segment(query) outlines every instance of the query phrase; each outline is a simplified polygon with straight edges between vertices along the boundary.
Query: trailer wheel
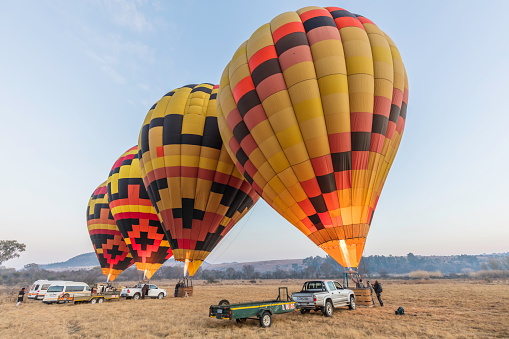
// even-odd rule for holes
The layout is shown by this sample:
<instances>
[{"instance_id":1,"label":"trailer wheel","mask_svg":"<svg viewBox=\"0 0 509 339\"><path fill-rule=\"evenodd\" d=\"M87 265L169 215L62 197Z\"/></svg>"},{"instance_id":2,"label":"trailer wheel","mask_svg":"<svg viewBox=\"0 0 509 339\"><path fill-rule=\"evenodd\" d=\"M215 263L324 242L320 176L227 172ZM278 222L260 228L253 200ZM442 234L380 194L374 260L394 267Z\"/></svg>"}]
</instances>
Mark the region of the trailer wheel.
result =
<instances>
[{"instance_id":1,"label":"trailer wheel","mask_svg":"<svg viewBox=\"0 0 509 339\"><path fill-rule=\"evenodd\" d=\"M99 298L97 302L100 304L103 303L104 299L103 298Z\"/></svg>"},{"instance_id":2,"label":"trailer wheel","mask_svg":"<svg viewBox=\"0 0 509 339\"><path fill-rule=\"evenodd\" d=\"M97 299L96 298L92 298L90 301L91 304L96 304L97 303Z\"/></svg>"},{"instance_id":3,"label":"trailer wheel","mask_svg":"<svg viewBox=\"0 0 509 339\"><path fill-rule=\"evenodd\" d=\"M228 305L230 304L228 300L224 299L222 300L218 303L219 306L224 305Z\"/></svg>"},{"instance_id":4,"label":"trailer wheel","mask_svg":"<svg viewBox=\"0 0 509 339\"><path fill-rule=\"evenodd\" d=\"M162 293L159 293L157 298L159 299L163 299L164 297L164 293L160 292Z\"/></svg>"},{"instance_id":5,"label":"trailer wheel","mask_svg":"<svg viewBox=\"0 0 509 339\"><path fill-rule=\"evenodd\" d=\"M134 294L133 299L135 300L139 300L140 299L140 295L141 294L138 293Z\"/></svg>"},{"instance_id":6,"label":"trailer wheel","mask_svg":"<svg viewBox=\"0 0 509 339\"><path fill-rule=\"evenodd\" d=\"M326 317L332 317L333 313L333 306L330 300L327 300L324 308L323 313Z\"/></svg>"},{"instance_id":7,"label":"trailer wheel","mask_svg":"<svg viewBox=\"0 0 509 339\"><path fill-rule=\"evenodd\" d=\"M239 318L235 320L237 321L235 322L240 323L245 323L247 319L245 318Z\"/></svg>"},{"instance_id":8,"label":"trailer wheel","mask_svg":"<svg viewBox=\"0 0 509 339\"><path fill-rule=\"evenodd\" d=\"M356 304L355 297L353 296L350 297L349 309L351 310L355 310L356 308Z\"/></svg>"},{"instance_id":9,"label":"trailer wheel","mask_svg":"<svg viewBox=\"0 0 509 339\"><path fill-rule=\"evenodd\" d=\"M266 311L264 311L261 316L260 319L260 323L261 327L266 328L271 326L271 316L270 312Z\"/></svg>"},{"instance_id":10,"label":"trailer wheel","mask_svg":"<svg viewBox=\"0 0 509 339\"><path fill-rule=\"evenodd\" d=\"M308 309L300 309L300 313L303 314L309 313L311 311Z\"/></svg>"}]
</instances>

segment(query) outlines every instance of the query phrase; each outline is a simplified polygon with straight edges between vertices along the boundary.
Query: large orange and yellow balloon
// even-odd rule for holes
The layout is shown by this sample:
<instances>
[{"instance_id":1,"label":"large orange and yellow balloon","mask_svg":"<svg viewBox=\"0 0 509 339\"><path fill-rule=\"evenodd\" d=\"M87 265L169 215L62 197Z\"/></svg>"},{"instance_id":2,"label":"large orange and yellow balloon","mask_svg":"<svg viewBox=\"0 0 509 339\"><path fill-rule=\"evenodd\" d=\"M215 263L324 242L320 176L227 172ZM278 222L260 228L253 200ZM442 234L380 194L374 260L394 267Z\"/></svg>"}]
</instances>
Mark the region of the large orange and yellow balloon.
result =
<instances>
[{"instance_id":1,"label":"large orange and yellow balloon","mask_svg":"<svg viewBox=\"0 0 509 339\"><path fill-rule=\"evenodd\" d=\"M173 255L170 246L160 222L142 181L138 157L138 147L134 146L124 153L115 163L110 172L107 183L107 190L110 209L118 227L126 242L138 270L142 271L149 280L163 263Z\"/></svg>"},{"instance_id":2,"label":"large orange and yellow balloon","mask_svg":"<svg viewBox=\"0 0 509 339\"><path fill-rule=\"evenodd\" d=\"M141 172L149 195L169 238L175 260L185 262L190 275L194 274L208 255L239 219L243 217L259 198L256 193L236 168L224 147L217 124L216 109L216 98L218 86L206 84L184 86L169 92L150 109L141 130L139 142Z\"/></svg>"},{"instance_id":3,"label":"large orange and yellow balloon","mask_svg":"<svg viewBox=\"0 0 509 339\"><path fill-rule=\"evenodd\" d=\"M405 124L408 96L407 75L399 52L392 40L369 19L340 8L307 7L294 12L287 12L276 17L269 23L260 27L236 52L223 73L218 94L218 122L227 150L242 174L270 205L342 265L346 267L358 267L375 209L383 186L399 145Z\"/></svg>"},{"instance_id":4,"label":"large orange and yellow balloon","mask_svg":"<svg viewBox=\"0 0 509 339\"><path fill-rule=\"evenodd\" d=\"M87 208L87 225L91 240L103 272L107 277L107 281L113 281L117 276L134 263L133 258L121 234L111 213L108 202L106 182L104 182L96 188L89 200Z\"/></svg>"}]
</instances>

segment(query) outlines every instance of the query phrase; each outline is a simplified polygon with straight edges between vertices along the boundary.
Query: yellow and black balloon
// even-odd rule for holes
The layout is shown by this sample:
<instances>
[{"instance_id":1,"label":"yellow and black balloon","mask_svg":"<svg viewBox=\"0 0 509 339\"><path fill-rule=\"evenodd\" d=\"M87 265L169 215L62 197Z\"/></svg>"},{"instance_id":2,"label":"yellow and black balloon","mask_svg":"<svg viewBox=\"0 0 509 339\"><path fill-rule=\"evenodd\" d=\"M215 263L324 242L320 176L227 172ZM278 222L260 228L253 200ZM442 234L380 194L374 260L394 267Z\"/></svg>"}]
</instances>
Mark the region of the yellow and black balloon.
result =
<instances>
[{"instance_id":1,"label":"yellow and black balloon","mask_svg":"<svg viewBox=\"0 0 509 339\"><path fill-rule=\"evenodd\" d=\"M139 144L139 156L142 176L149 195L168 236L175 260L185 262L190 275L194 274L208 255L239 219L243 217L256 202L260 198L236 168L223 145L217 124L216 109L216 98L218 86L205 83L181 87L166 94L149 110L140 133Z\"/></svg>"},{"instance_id":2,"label":"yellow and black balloon","mask_svg":"<svg viewBox=\"0 0 509 339\"><path fill-rule=\"evenodd\" d=\"M89 200L87 208L87 225L90 237L104 275L106 275L108 281L113 281L117 276L134 263L133 258L121 234L111 213L108 202L106 182L104 182L96 188Z\"/></svg>"},{"instance_id":3,"label":"yellow and black balloon","mask_svg":"<svg viewBox=\"0 0 509 339\"><path fill-rule=\"evenodd\" d=\"M239 47L222 74L217 101L217 114L220 131L229 154L244 177L272 207L342 265L346 267L358 267L378 199L399 145L405 124L408 98L408 85L407 76L400 54L393 41L377 26L367 18L336 7L307 7L294 12L283 13L255 31L249 39Z\"/></svg>"},{"instance_id":4,"label":"yellow and black balloon","mask_svg":"<svg viewBox=\"0 0 509 339\"><path fill-rule=\"evenodd\" d=\"M173 255L170 246L160 222L142 181L138 157L138 147L134 146L120 156L111 169L107 183L107 189L109 206L117 225L127 244L137 269L143 272L146 278L150 279L163 263Z\"/></svg>"}]
</instances>

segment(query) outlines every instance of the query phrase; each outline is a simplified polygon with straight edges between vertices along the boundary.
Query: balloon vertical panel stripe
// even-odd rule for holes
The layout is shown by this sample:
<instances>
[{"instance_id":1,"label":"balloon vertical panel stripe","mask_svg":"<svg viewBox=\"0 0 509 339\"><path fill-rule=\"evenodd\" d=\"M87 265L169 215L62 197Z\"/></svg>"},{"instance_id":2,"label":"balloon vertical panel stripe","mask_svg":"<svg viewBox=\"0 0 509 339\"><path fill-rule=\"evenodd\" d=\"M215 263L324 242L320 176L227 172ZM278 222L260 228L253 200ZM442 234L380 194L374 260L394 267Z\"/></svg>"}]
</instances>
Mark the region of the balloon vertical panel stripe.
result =
<instances>
[{"instance_id":1,"label":"balloon vertical panel stripe","mask_svg":"<svg viewBox=\"0 0 509 339\"><path fill-rule=\"evenodd\" d=\"M95 189L89 200L87 208L87 226L93 246L99 261L103 274L107 276L109 281L113 281L117 276L134 263L132 256L116 224L109 207L107 193L107 183L105 181Z\"/></svg>"},{"instance_id":2,"label":"balloon vertical panel stripe","mask_svg":"<svg viewBox=\"0 0 509 339\"><path fill-rule=\"evenodd\" d=\"M193 262L188 270L192 276L201 263L238 220L251 208L258 199L258 195L235 167L223 145L217 124L216 107L217 85L205 84L185 86L169 92L150 109L141 130L139 142L140 150L140 166L145 185L167 234L176 260ZM240 127L235 133L243 133Z\"/></svg>"},{"instance_id":3,"label":"balloon vertical panel stripe","mask_svg":"<svg viewBox=\"0 0 509 339\"><path fill-rule=\"evenodd\" d=\"M405 70L398 51L392 40L370 20L340 8L307 7L295 12L283 13L258 29L236 52L223 73L218 94L218 124L228 152L243 175L269 204L313 241L344 266L357 266L361 258L365 242L380 193L397 150L404 127L408 90Z\"/></svg>"},{"instance_id":4,"label":"balloon vertical panel stripe","mask_svg":"<svg viewBox=\"0 0 509 339\"><path fill-rule=\"evenodd\" d=\"M138 147L134 146L122 155L114 164L110 172L107 184L108 198L111 211L116 223L126 242L138 270L143 271L146 277L150 278L164 262L172 256L170 246L155 210L144 186L139 167L138 152Z\"/></svg>"}]
</instances>

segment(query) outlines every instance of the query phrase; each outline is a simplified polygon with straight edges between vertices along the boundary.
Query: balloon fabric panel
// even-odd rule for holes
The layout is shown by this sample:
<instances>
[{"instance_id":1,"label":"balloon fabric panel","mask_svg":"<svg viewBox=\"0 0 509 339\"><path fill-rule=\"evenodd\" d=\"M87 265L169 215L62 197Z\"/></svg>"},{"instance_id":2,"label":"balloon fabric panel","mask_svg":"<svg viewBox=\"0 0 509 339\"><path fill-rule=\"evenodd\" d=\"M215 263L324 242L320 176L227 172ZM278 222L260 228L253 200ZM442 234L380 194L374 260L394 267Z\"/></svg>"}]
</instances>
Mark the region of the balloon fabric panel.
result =
<instances>
[{"instance_id":1,"label":"balloon fabric panel","mask_svg":"<svg viewBox=\"0 0 509 339\"><path fill-rule=\"evenodd\" d=\"M87 208L87 225L91 240L103 273L107 276L109 281L113 281L122 272L134 263L132 256L116 224L109 207L107 193L107 183L105 181L94 191L89 201Z\"/></svg>"},{"instance_id":2,"label":"balloon fabric panel","mask_svg":"<svg viewBox=\"0 0 509 339\"><path fill-rule=\"evenodd\" d=\"M194 274L202 262L239 219L243 217L259 198L256 193L236 168L223 145L217 124L216 107L217 85L205 84L183 86L168 93L153 106L148 113L142 128L139 141L141 170L145 185L167 234L176 260L188 262L190 275Z\"/></svg>"},{"instance_id":3,"label":"balloon fabric panel","mask_svg":"<svg viewBox=\"0 0 509 339\"><path fill-rule=\"evenodd\" d=\"M138 157L138 147L134 146L126 152L115 162L109 175L107 187L109 203L113 217L126 242L133 257L137 269L144 272L146 277L150 278L164 262L172 256L170 246L163 229L145 188L141 176Z\"/></svg>"},{"instance_id":4,"label":"balloon fabric panel","mask_svg":"<svg viewBox=\"0 0 509 339\"><path fill-rule=\"evenodd\" d=\"M370 20L340 8L307 7L295 12L283 13L258 29L236 52L222 74L217 104L218 124L227 150L242 174L271 206L341 264L352 267L358 266L379 196L400 142L406 117L406 107L408 100L408 84L405 70L398 51L392 40Z\"/></svg>"}]
</instances>

